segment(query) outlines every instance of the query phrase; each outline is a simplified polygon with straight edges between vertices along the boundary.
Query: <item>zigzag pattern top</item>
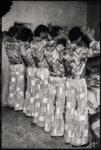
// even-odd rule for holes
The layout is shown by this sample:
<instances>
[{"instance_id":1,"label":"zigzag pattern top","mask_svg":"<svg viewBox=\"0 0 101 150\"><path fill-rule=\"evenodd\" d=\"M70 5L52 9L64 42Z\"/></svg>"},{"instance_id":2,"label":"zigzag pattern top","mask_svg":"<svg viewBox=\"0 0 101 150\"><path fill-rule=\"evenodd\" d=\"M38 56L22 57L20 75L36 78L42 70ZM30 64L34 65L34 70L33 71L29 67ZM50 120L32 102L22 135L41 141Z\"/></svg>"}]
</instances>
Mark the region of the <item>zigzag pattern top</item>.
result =
<instances>
[{"instance_id":1,"label":"zigzag pattern top","mask_svg":"<svg viewBox=\"0 0 101 150\"><path fill-rule=\"evenodd\" d=\"M21 52L22 56L25 66L29 67L33 67L34 68L35 67L35 63L33 57L32 56L31 47L29 43L27 42L23 42L22 46L21 47Z\"/></svg>"},{"instance_id":2,"label":"zigzag pattern top","mask_svg":"<svg viewBox=\"0 0 101 150\"><path fill-rule=\"evenodd\" d=\"M58 52L57 47L56 45L52 45L50 48L50 46L46 46L45 49L45 57L49 66L49 71L56 74L57 75L64 75L65 73L65 69L63 63L63 61L61 57L61 53Z\"/></svg>"},{"instance_id":3,"label":"zigzag pattern top","mask_svg":"<svg viewBox=\"0 0 101 150\"><path fill-rule=\"evenodd\" d=\"M36 67L41 68L48 68L48 65L46 60L44 56L44 48L42 48L46 45L46 41L44 40L39 40L41 41L37 41L31 42L31 48L32 54L35 64Z\"/></svg>"},{"instance_id":4,"label":"zigzag pattern top","mask_svg":"<svg viewBox=\"0 0 101 150\"><path fill-rule=\"evenodd\" d=\"M92 50L94 55L100 54L100 42L98 41L94 41L90 43L90 47Z\"/></svg>"},{"instance_id":5,"label":"zigzag pattern top","mask_svg":"<svg viewBox=\"0 0 101 150\"><path fill-rule=\"evenodd\" d=\"M100 47L98 46L98 42L94 42L96 43L92 43L94 44L89 47L91 47L90 49L82 47L79 47L75 45L71 45L71 51L68 51L67 49L67 55L66 53L63 57L63 59L65 59L67 66L66 66L68 70L68 67L70 67L71 76L74 78L83 78L85 74L85 67L87 60L87 58L99 53L100 51ZM93 50L92 48L93 45Z\"/></svg>"},{"instance_id":6,"label":"zigzag pattern top","mask_svg":"<svg viewBox=\"0 0 101 150\"><path fill-rule=\"evenodd\" d=\"M9 38L7 42L6 43L6 49L8 57L10 64L18 64L23 63L23 60L21 56L21 48L22 42L18 40L17 40L14 38Z\"/></svg>"}]
</instances>

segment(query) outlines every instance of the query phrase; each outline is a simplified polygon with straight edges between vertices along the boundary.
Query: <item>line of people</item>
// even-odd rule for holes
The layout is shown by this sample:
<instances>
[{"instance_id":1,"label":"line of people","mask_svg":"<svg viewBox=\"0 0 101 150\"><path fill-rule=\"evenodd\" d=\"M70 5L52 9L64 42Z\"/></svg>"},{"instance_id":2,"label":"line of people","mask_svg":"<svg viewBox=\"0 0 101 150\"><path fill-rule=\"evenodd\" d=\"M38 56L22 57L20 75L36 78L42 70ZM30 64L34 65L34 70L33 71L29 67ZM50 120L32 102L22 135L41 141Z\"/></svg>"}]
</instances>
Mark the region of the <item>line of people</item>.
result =
<instances>
[{"instance_id":1,"label":"line of people","mask_svg":"<svg viewBox=\"0 0 101 150\"><path fill-rule=\"evenodd\" d=\"M51 136L64 136L65 143L70 144L74 146L80 146L84 145L88 143L89 128L88 113L89 109L87 103L87 87L85 79L85 69L86 63L88 58L92 56L100 53L100 43L95 40L90 33L89 29L77 27L74 27L70 30L68 36L60 26L53 26L51 30L45 25L38 25L34 31L34 34L29 28L23 27L20 31L16 26L11 27L5 37L6 49L10 64L10 81L8 101L9 106L14 107L15 110L23 110L26 116L33 116L32 122L44 128L45 132L50 132Z\"/></svg>"}]
</instances>

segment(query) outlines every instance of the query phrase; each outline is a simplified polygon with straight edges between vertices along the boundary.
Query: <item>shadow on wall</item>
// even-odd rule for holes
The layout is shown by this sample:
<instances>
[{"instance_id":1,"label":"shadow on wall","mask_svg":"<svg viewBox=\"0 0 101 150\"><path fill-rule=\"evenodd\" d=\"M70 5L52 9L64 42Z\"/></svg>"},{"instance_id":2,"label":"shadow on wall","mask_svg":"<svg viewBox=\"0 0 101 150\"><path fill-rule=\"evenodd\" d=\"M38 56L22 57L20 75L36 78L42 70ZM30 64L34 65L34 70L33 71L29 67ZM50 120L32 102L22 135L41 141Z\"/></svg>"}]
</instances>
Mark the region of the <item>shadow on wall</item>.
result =
<instances>
[{"instance_id":1,"label":"shadow on wall","mask_svg":"<svg viewBox=\"0 0 101 150\"><path fill-rule=\"evenodd\" d=\"M90 28L94 28L95 30L95 38L96 40L100 40L100 1L87 1L87 26Z\"/></svg>"}]
</instances>

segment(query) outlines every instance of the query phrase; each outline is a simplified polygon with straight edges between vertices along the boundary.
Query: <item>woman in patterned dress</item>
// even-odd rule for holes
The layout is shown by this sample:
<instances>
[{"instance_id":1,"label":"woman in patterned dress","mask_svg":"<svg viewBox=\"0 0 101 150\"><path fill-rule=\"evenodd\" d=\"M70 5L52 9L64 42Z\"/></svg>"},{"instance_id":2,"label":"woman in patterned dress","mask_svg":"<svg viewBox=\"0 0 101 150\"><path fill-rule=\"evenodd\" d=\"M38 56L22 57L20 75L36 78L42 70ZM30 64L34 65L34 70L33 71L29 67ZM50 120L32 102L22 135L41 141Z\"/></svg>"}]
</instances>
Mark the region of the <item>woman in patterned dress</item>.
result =
<instances>
[{"instance_id":1,"label":"woman in patterned dress","mask_svg":"<svg viewBox=\"0 0 101 150\"><path fill-rule=\"evenodd\" d=\"M26 80L27 82L26 87L25 100L23 112L28 116L33 116L34 112L34 108L35 92L35 75L36 69L33 57L32 56L31 47L30 43L33 39L33 34L31 30L25 27L21 29L20 36L20 40L22 41L21 52L24 63L26 67Z\"/></svg>"},{"instance_id":2,"label":"woman in patterned dress","mask_svg":"<svg viewBox=\"0 0 101 150\"><path fill-rule=\"evenodd\" d=\"M64 33L62 28L59 26L53 26L51 30L51 32L52 40L46 45L45 50L45 57L48 63L49 67L50 74L49 81L49 97L47 105L47 113L45 121L45 131L47 132L51 132L51 136L63 136L64 134L64 120L63 115L64 111L65 97L65 80L66 82L65 72L64 63L63 65L62 57L64 49L66 49L66 41L67 39Z\"/></svg>"},{"instance_id":3,"label":"woman in patterned dress","mask_svg":"<svg viewBox=\"0 0 101 150\"><path fill-rule=\"evenodd\" d=\"M87 96L87 87L84 74L85 72L85 67L87 60L87 58L97 53L99 53L99 43L94 40L91 35L86 29L82 29L82 31L79 27L75 27L71 29L69 33L69 38L71 42L71 48L69 49L67 49L67 54L64 55L64 58L68 65L68 68L70 65L70 76L67 76L66 85L66 103L65 122L65 135L64 133L65 142L68 143L72 144L74 146L80 146L84 145L88 143L88 119L88 115ZM89 48L85 48L81 46L81 41L82 39L86 40L89 44Z\"/></svg>"},{"instance_id":4,"label":"woman in patterned dress","mask_svg":"<svg viewBox=\"0 0 101 150\"><path fill-rule=\"evenodd\" d=\"M37 123L37 125L44 127L45 122L46 108L47 103L48 99L49 86L48 82L49 74L48 65L45 58L44 57L44 51L43 47L45 46L49 39L48 40L49 36L50 33L48 28L46 27L48 26L43 25L39 25L39 27L38 25L34 31L35 40L31 42L31 47L33 58L35 62L35 65L37 69L36 70L35 83L36 87L35 104L34 110L33 123Z\"/></svg>"},{"instance_id":5,"label":"woman in patterned dress","mask_svg":"<svg viewBox=\"0 0 101 150\"><path fill-rule=\"evenodd\" d=\"M63 136L64 134L64 120L63 115L64 111L65 97L65 83L66 79L65 75L65 71L62 59L62 53L63 51L66 47L66 40L64 39L60 39L60 37L58 37L58 33L57 34L55 33L54 37L53 35L53 40L54 42L51 41L50 45L47 45L45 48L45 56L49 65L49 69L50 73L49 82L50 85L49 90L49 97L47 107L47 113L45 121L45 131L47 132L51 132L51 136ZM57 28L59 29L58 32L62 28ZM53 29L52 32L54 31ZM56 31L57 33L57 30Z\"/></svg>"},{"instance_id":6,"label":"woman in patterned dress","mask_svg":"<svg viewBox=\"0 0 101 150\"><path fill-rule=\"evenodd\" d=\"M6 49L8 57L10 64L10 82L9 91L8 102L9 106L14 107L15 110L21 110L23 109L24 101L24 77L25 69L22 57L21 56L21 46L22 42L19 39L19 32L18 28L17 28L13 26L13 27L10 28L8 32L9 36L9 37L6 44Z\"/></svg>"}]
</instances>

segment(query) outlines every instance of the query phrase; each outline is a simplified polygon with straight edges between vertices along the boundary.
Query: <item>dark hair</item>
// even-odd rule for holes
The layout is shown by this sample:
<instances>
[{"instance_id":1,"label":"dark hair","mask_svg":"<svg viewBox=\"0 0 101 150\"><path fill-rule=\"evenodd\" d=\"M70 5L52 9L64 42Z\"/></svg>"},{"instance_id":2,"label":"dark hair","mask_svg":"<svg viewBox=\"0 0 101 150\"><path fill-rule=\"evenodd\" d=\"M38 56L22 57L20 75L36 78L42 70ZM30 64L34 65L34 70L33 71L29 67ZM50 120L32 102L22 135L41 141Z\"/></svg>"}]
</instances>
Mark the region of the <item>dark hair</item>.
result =
<instances>
[{"instance_id":1,"label":"dark hair","mask_svg":"<svg viewBox=\"0 0 101 150\"><path fill-rule=\"evenodd\" d=\"M57 36L58 36L59 29L60 30L64 30L59 26L53 26L53 28L51 30L51 35L53 38Z\"/></svg>"},{"instance_id":2,"label":"dark hair","mask_svg":"<svg viewBox=\"0 0 101 150\"><path fill-rule=\"evenodd\" d=\"M86 36L82 34L82 40L87 48L90 48L90 44L91 40Z\"/></svg>"},{"instance_id":3,"label":"dark hair","mask_svg":"<svg viewBox=\"0 0 101 150\"><path fill-rule=\"evenodd\" d=\"M28 27L23 27L20 31L20 40L24 42L31 42L33 39L33 34L31 30L32 29L26 28Z\"/></svg>"},{"instance_id":4,"label":"dark hair","mask_svg":"<svg viewBox=\"0 0 101 150\"><path fill-rule=\"evenodd\" d=\"M69 32L69 39L71 42L75 41L80 37L82 36L81 28L80 27L76 27L76 26L72 28Z\"/></svg>"},{"instance_id":5,"label":"dark hair","mask_svg":"<svg viewBox=\"0 0 101 150\"><path fill-rule=\"evenodd\" d=\"M50 32L47 26L40 24L42 25L38 25L34 31L34 36L36 37L40 37L40 33L42 32L51 34L50 33Z\"/></svg>"},{"instance_id":6,"label":"dark hair","mask_svg":"<svg viewBox=\"0 0 101 150\"><path fill-rule=\"evenodd\" d=\"M2 38L2 42L3 40L7 41L8 37L9 36L7 31L3 31L2 33L1 40Z\"/></svg>"},{"instance_id":7,"label":"dark hair","mask_svg":"<svg viewBox=\"0 0 101 150\"><path fill-rule=\"evenodd\" d=\"M75 41L80 37L82 37L82 40L86 46L87 47L89 48L89 43L90 43L86 36L83 36L82 32L80 27L73 27L69 32L69 38L71 42Z\"/></svg>"},{"instance_id":8,"label":"dark hair","mask_svg":"<svg viewBox=\"0 0 101 150\"><path fill-rule=\"evenodd\" d=\"M66 49L66 39L58 39L57 41L57 45L60 44L62 44Z\"/></svg>"},{"instance_id":9,"label":"dark hair","mask_svg":"<svg viewBox=\"0 0 101 150\"><path fill-rule=\"evenodd\" d=\"M8 35L11 37L16 37L14 38L19 39L19 31L17 27L13 26L11 27L10 27L8 31Z\"/></svg>"},{"instance_id":10,"label":"dark hair","mask_svg":"<svg viewBox=\"0 0 101 150\"><path fill-rule=\"evenodd\" d=\"M5 38L3 37L8 36L8 32L7 31L3 31L2 34L2 38Z\"/></svg>"}]
</instances>

